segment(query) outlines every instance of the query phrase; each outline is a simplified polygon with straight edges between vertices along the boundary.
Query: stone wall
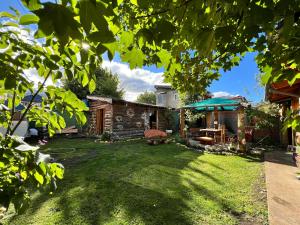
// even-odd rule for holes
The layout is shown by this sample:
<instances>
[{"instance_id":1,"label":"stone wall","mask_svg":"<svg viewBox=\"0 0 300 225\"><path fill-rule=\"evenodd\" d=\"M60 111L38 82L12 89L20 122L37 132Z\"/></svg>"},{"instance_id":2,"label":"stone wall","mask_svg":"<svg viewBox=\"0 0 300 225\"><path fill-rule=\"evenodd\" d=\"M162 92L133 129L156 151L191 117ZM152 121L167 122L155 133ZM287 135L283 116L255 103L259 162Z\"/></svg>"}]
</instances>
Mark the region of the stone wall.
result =
<instances>
[{"instance_id":1,"label":"stone wall","mask_svg":"<svg viewBox=\"0 0 300 225\"><path fill-rule=\"evenodd\" d=\"M158 112L159 129L164 130L166 129L165 124L165 118L161 114L164 109L153 107L141 105L130 103L113 103L113 132L121 136L129 136L133 135L134 136L143 135L144 131L150 128L150 116L153 115L157 110Z\"/></svg>"}]
</instances>

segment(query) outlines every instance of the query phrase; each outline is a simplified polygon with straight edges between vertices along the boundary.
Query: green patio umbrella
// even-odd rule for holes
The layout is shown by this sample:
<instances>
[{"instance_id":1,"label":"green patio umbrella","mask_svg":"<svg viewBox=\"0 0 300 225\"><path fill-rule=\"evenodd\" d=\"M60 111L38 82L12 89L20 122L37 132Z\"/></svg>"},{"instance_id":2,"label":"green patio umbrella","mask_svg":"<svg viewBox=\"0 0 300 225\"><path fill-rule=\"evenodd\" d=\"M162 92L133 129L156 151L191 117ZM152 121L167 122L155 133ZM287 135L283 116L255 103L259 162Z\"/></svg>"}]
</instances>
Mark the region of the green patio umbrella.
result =
<instances>
[{"instance_id":1,"label":"green patio umbrella","mask_svg":"<svg viewBox=\"0 0 300 225\"><path fill-rule=\"evenodd\" d=\"M208 99L194 103L185 106L182 108L192 108L201 111L214 111L216 106L218 111L233 111L237 109L240 104L240 101L226 98L211 98L209 99Z\"/></svg>"}]
</instances>

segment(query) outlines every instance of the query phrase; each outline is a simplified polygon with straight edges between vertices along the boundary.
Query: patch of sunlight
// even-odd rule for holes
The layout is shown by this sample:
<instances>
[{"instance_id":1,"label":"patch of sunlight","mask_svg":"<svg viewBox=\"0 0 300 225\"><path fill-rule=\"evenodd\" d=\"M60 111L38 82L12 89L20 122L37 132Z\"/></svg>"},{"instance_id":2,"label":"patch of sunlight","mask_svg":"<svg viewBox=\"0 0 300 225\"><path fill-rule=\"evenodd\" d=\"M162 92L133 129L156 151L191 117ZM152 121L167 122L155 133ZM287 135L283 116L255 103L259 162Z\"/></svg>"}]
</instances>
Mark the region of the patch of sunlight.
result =
<instances>
[{"instance_id":1,"label":"patch of sunlight","mask_svg":"<svg viewBox=\"0 0 300 225\"><path fill-rule=\"evenodd\" d=\"M132 173L128 176L122 179L122 180L132 184L135 185L143 187L143 188L158 192L165 195L172 196L176 195L177 190L176 189L178 186L181 177L180 176L180 169L154 164L156 165L151 165L133 173ZM181 196L176 196L179 197Z\"/></svg>"},{"instance_id":2,"label":"patch of sunlight","mask_svg":"<svg viewBox=\"0 0 300 225\"><path fill-rule=\"evenodd\" d=\"M195 159L195 155L194 152L189 151L185 151L181 153L174 156L174 158L178 159L189 160L193 160Z\"/></svg>"},{"instance_id":3,"label":"patch of sunlight","mask_svg":"<svg viewBox=\"0 0 300 225\"><path fill-rule=\"evenodd\" d=\"M142 216L136 215L132 216L122 205L119 205L113 209L111 213L111 218L106 221L105 222L106 225L109 225L124 224L125 221L125 224L134 224L143 225L145 224L144 220Z\"/></svg>"}]
</instances>

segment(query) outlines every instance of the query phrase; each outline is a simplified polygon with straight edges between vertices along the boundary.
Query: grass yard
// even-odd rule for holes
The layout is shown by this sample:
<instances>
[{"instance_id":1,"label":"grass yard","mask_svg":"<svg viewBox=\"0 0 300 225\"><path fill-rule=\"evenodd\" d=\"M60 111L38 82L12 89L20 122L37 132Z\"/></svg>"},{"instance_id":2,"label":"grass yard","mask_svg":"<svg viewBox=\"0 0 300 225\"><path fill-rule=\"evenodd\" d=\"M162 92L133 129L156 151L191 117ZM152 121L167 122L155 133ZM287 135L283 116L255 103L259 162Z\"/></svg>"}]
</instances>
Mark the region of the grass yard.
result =
<instances>
[{"instance_id":1,"label":"grass yard","mask_svg":"<svg viewBox=\"0 0 300 225\"><path fill-rule=\"evenodd\" d=\"M65 178L59 183L58 190L51 196L45 194L35 193L31 208L23 215L13 217L12 210L4 223L21 225L22 224L114 224L153 224L157 225L168 224L172 225L183 224L227 224L267 224L267 209L264 194L260 194L265 186L262 176L264 166L258 158L233 156L226 156L198 153L187 149L174 143L149 147L143 140L109 144L96 143L90 139L56 139L44 147L44 152L50 153L65 165Z\"/></svg>"}]
</instances>

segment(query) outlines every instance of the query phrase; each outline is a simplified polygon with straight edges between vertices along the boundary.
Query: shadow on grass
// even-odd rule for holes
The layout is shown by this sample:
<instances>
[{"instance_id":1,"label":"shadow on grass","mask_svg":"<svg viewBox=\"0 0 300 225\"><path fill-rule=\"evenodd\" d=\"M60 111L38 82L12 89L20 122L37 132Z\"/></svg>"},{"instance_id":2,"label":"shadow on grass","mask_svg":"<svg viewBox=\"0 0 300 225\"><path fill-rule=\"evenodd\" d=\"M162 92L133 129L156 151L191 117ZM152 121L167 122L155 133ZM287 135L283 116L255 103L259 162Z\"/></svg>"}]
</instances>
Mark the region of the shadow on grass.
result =
<instances>
[{"instance_id":1,"label":"shadow on grass","mask_svg":"<svg viewBox=\"0 0 300 225\"><path fill-rule=\"evenodd\" d=\"M70 158L65 163L66 170L65 178L59 185L59 190L53 196L57 198L56 207L51 209L51 214L61 213L58 224L103 224L112 222L116 224L172 224L184 224L188 225L196 223L189 212L193 211L188 204L192 197L187 187L183 185L180 170L186 168L213 181L217 185L223 185L219 179L204 171L188 165L200 155L191 151L183 151L174 145L154 146L148 146L141 142L109 145L97 145L78 157ZM225 212L235 218L241 212L236 212L227 200L216 196L214 192L190 180L186 180L196 193L214 202ZM37 212L50 196L40 194L32 203L33 207L28 212L29 217ZM197 163L205 163L219 170L225 170L216 164L206 161L197 159Z\"/></svg>"},{"instance_id":2,"label":"shadow on grass","mask_svg":"<svg viewBox=\"0 0 300 225\"><path fill-rule=\"evenodd\" d=\"M271 162L273 163L286 165L294 167L296 167L296 163L294 162L292 157L292 153L287 152L283 151L273 151L271 152L266 152L265 155L265 161Z\"/></svg>"},{"instance_id":3,"label":"shadow on grass","mask_svg":"<svg viewBox=\"0 0 300 225\"><path fill-rule=\"evenodd\" d=\"M222 183L224 182L222 182L217 178L208 173L201 170L197 168L190 166L186 166L193 171L206 177L210 179L216 183L220 185L224 184Z\"/></svg>"}]
</instances>

